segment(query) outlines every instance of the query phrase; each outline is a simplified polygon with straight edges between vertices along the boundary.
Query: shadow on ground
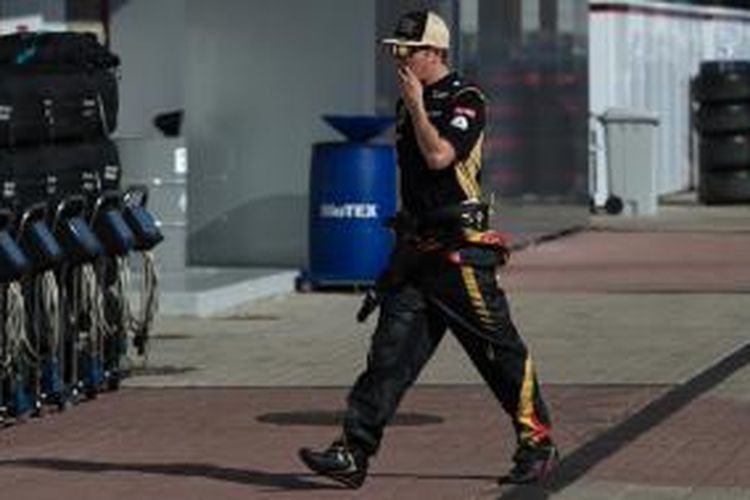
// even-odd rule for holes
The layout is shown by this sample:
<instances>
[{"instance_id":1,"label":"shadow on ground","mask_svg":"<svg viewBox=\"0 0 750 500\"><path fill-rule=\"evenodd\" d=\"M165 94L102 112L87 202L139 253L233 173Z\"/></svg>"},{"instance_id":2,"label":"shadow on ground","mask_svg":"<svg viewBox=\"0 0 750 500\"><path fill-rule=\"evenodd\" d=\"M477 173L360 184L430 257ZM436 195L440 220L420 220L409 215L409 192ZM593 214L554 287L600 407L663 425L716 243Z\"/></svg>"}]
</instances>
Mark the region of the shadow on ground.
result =
<instances>
[{"instance_id":1,"label":"shadow on ground","mask_svg":"<svg viewBox=\"0 0 750 500\"><path fill-rule=\"evenodd\" d=\"M261 471L220 467L207 464L185 463L159 464L125 463L102 462L47 458L25 458L27 459L5 460L0 462L0 467L24 467L60 471L91 473L114 472L131 472L147 474L192 477L206 478L240 484L270 487L285 490L315 490L340 489L338 487L310 481L303 475L288 473L274 473Z\"/></svg>"}]
</instances>

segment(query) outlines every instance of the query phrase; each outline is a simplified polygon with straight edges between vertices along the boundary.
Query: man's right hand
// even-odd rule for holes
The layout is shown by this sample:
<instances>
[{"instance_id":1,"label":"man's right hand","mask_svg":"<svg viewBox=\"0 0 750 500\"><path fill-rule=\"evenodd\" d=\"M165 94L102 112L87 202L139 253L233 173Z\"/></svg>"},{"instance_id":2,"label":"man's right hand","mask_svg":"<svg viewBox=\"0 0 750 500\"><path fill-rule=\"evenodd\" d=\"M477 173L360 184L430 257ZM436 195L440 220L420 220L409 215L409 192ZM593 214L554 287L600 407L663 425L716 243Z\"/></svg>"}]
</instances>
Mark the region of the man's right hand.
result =
<instances>
[{"instance_id":1,"label":"man's right hand","mask_svg":"<svg viewBox=\"0 0 750 500\"><path fill-rule=\"evenodd\" d=\"M405 106L412 115L420 112L423 108L423 85L409 67L404 64L397 64L397 79L401 95Z\"/></svg>"}]
</instances>

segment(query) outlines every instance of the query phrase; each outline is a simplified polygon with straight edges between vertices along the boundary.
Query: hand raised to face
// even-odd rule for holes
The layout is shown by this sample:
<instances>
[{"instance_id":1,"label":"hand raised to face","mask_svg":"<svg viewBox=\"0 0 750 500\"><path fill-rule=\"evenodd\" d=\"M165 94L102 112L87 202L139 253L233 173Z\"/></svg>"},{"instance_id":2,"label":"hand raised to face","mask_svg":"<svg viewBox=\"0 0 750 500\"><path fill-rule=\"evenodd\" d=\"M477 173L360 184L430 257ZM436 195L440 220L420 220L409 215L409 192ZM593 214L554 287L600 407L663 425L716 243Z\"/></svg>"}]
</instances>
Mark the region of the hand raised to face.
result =
<instances>
[{"instance_id":1,"label":"hand raised to face","mask_svg":"<svg viewBox=\"0 0 750 500\"><path fill-rule=\"evenodd\" d=\"M405 106L411 111L422 105L423 101L423 86L412 70L406 64L397 64L397 79L401 95Z\"/></svg>"}]
</instances>

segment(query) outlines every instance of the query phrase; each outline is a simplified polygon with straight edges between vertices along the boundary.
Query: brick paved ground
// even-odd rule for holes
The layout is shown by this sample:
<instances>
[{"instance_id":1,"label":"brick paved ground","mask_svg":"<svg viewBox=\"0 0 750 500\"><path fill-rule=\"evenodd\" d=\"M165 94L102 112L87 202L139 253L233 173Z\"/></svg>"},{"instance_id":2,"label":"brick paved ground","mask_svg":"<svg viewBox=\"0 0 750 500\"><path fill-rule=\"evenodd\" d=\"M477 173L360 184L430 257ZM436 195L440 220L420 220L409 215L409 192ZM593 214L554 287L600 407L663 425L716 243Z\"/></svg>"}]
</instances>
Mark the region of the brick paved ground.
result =
<instances>
[{"instance_id":1,"label":"brick paved ground","mask_svg":"<svg viewBox=\"0 0 750 500\"><path fill-rule=\"evenodd\" d=\"M552 491L497 489L493 479L508 467L513 444L507 421L470 369L456 344L448 339L402 407L364 488L355 495L307 473L295 458L298 445L325 445L336 432L335 421L348 385L363 361L370 324L357 326L351 320L357 296L320 294L285 297L257 304L221 320L161 318L150 359L152 371L130 379L127 388L64 412L0 431L0 496L15 499L79 499L388 498L509 498L734 500L750 498L750 369L745 349L750 313L750 207L731 208L671 207L654 219L599 221L597 229L523 249L503 273L522 332L533 348L556 423L556 434L566 455L560 481Z\"/></svg>"},{"instance_id":2,"label":"brick paved ground","mask_svg":"<svg viewBox=\"0 0 750 500\"><path fill-rule=\"evenodd\" d=\"M615 232L593 231L578 234L529 248L515 255L502 274L509 290L530 290L590 292L636 292L727 293L750 292L750 268L748 254L750 246L750 232L722 234L703 232Z\"/></svg>"},{"instance_id":3,"label":"brick paved ground","mask_svg":"<svg viewBox=\"0 0 750 500\"><path fill-rule=\"evenodd\" d=\"M747 431L750 423L750 403L708 396L700 399L662 425L631 443L620 453L604 462L593 471L592 478L664 486L679 486L741 488L750 490L750 435Z\"/></svg>"},{"instance_id":4,"label":"brick paved ground","mask_svg":"<svg viewBox=\"0 0 750 500\"><path fill-rule=\"evenodd\" d=\"M309 474L294 458L299 444L318 445L334 435L344 390L340 388L254 389L250 388L218 389L128 389L85 403L68 412L17 426L0 433L0 489L13 492L12 498L37 500L63 498L99 499L136 498L350 498L352 494ZM408 395L373 464L371 478L360 493L365 498L467 498L496 496L495 477L508 467L513 442L506 421L483 387L473 386L418 387ZM586 479L661 487L750 488L750 435L745 432L750 404L706 396L625 448L623 452L599 464ZM669 388L660 386L552 386L545 387L551 408L557 416L556 435L563 450L571 451L629 416Z\"/></svg>"},{"instance_id":5,"label":"brick paved ground","mask_svg":"<svg viewBox=\"0 0 750 500\"><path fill-rule=\"evenodd\" d=\"M53 499L64 489L66 498L116 499L121 498L347 498L352 495L308 474L295 458L298 445L321 445L334 436L337 413L346 392L342 388L238 389L127 389L115 394L108 394L65 413L4 430L0 436L0 489L13 492L12 499ZM508 467L513 445L507 422L485 388L476 386L419 387L409 394L385 440L383 449L373 464L372 476L363 492L367 498L463 498L494 490L494 479ZM571 449L629 414L663 391L664 387L619 387L553 386L547 387L551 408L560 416L556 431L562 447ZM432 423L410 426L421 417L432 417Z\"/></svg>"}]
</instances>

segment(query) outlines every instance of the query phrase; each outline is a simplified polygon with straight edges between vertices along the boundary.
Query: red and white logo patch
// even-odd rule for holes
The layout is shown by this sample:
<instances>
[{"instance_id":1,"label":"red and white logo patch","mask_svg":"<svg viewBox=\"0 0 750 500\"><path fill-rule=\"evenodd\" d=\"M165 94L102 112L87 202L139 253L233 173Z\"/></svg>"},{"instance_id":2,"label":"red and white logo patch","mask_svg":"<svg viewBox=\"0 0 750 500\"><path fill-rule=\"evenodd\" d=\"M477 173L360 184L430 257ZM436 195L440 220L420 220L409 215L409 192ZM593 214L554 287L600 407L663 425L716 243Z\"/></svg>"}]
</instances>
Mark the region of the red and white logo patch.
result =
<instances>
[{"instance_id":1,"label":"red and white logo patch","mask_svg":"<svg viewBox=\"0 0 750 500\"><path fill-rule=\"evenodd\" d=\"M454 108L454 114L457 115L461 115L466 116L472 119L476 117L476 110L470 108L464 107L459 107L461 106Z\"/></svg>"}]
</instances>

